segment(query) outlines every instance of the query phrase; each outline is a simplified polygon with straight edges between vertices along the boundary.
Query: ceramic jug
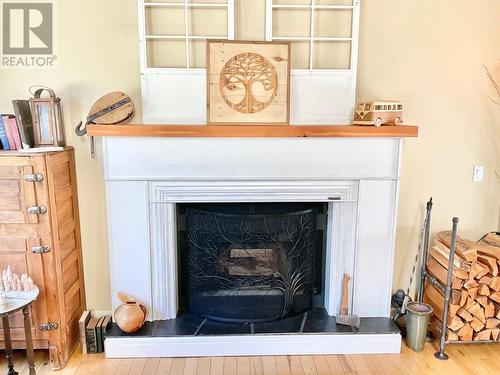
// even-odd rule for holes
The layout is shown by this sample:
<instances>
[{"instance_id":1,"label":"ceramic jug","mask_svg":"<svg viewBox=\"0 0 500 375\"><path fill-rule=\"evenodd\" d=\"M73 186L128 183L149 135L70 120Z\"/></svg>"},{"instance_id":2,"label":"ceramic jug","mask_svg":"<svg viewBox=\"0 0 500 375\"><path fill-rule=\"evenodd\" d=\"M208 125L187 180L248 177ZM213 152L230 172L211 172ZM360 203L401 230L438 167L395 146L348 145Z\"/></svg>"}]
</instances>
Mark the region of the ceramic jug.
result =
<instances>
[{"instance_id":1,"label":"ceramic jug","mask_svg":"<svg viewBox=\"0 0 500 375\"><path fill-rule=\"evenodd\" d=\"M137 331L143 326L148 313L148 309L145 305L141 303L136 301L136 299L122 292L117 292L118 297L123 303L115 309L114 314L114 318L119 328L123 331L127 333L132 333Z\"/></svg>"}]
</instances>

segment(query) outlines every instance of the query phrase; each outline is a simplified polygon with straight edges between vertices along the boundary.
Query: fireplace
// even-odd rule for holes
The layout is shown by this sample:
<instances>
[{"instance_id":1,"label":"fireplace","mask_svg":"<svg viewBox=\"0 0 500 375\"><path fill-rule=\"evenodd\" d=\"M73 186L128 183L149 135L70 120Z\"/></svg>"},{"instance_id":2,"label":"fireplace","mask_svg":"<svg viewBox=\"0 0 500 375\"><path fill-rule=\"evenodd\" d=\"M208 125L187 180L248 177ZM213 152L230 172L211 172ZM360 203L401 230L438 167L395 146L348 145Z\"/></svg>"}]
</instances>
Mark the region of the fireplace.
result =
<instances>
[{"instance_id":1,"label":"fireplace","mask_svg":"<svg viewBox=\"0 0 500 375\"><path fill-rule=\"evenodd\" d=\"M401 336L387 324L387 330L380 330L380 325L389 321L401 140L392 138L254 138L242 139L220 138L164 138L104 137L104 143L109 237L110 277L114 309L121 302L115 297L118 291L126 292L147 305L149 309L146 326L136 336L118 335L106 339L107 357L237 355L265 355L399 352ZM188 221L199 218L228 221L229 232L242 233L231 228L237 222L240 230L252 226L248 240L229 241L213 240L223 264L207 275L212 276L225 275L237 289L222 283L190 284L186 277L189 264ZM278 292L280 265L290 249L283 240L272 241L271 230L262 230L264 216L267 223L275 221L277 229L283 229L282 221L289 219L291 226L301 227L300 221L315 221L315 239L314 268L289 304L284 302L286 293ZM335 325L335 315L339 312L341 284L344 273L351 275L349 294L349 312L361 316L360 332ZM258 302L259 309L234 309L233 297L245 297L243 305L255 305L251 299L267 298L265 303ZM205 303L207 296L222 298L227 307L215 302ZM204 301L195 306L190 301ZM272 311L260 311L270 306Z\"/></svg>"},{"instance_id":2,"label":"fireplace","mask_svg":"<svg viewBox=\"0 0 500 375\"><path fill-rule=\"evenodd\" d=\"M322 266L325 219L325 204L319 203L274 203L178 204L178 249L181 262L180 289L181 309L185 304L185 310L202 317L219 321L243 323L273 321L297 315L313 309L313 295L320 295L322 288Z\"/></svg>"}]
</instances>

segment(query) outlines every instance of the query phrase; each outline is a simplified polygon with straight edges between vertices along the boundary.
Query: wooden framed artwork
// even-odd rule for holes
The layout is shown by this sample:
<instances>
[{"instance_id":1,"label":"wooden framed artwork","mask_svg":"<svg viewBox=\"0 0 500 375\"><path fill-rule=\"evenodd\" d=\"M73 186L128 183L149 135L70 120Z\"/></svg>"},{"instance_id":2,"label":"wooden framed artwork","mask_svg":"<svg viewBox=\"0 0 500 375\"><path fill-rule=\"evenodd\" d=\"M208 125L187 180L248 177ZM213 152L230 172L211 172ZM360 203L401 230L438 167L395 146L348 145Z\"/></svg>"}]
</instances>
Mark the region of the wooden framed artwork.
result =
<instances>
[{"instance_id":1,"label":"wooden framed artwork","mask_svg":"<svg viewBox=\"0 0 500 375\"><path fill-rule=\"evenodd\" d=\"M207 115L209 124L225 125L245 124L274 125L289 125L290 69L290 42L275 41L269 42L222 40L207 40Z\"/></svg>"}]
</instances>

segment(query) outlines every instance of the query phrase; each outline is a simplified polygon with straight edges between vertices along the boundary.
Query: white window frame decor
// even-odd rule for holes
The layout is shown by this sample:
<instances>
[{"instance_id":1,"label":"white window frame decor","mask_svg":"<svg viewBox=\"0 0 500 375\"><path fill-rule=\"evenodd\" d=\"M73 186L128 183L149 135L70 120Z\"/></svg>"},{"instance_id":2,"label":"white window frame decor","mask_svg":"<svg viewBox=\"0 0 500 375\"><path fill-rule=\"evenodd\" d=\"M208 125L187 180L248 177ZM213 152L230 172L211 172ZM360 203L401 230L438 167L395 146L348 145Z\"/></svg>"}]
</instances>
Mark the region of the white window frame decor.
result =
<instances>
[{"instance_id":1,"label":"white window frame decor","mask_svg":"<svg viewBox=\"0 0 500 375\"><path fill-rule=\"evenodd\" d=\"M207 124L206 99L206 68L191 68L188 44L189 40L220 39L234 39L234 0L228 0L224 3L216 3L209 0L202 3L192 3L188 0L180 2L153 2L149 0L138 0L142 102L143 103L143 123L192 124ZM290 124L352 124L355 105L356 79L359 30L360 0L353 0L352 5L319 5L313 0L307 5L273 4L273 0L266 0L266 40L308 40L310 44L309 69L291 69ZM294 8L311 9L311 36L298 38L272 37L272 22L273 8ZM169 40L184 40L186 44L186 66L182 68L160 68L148 67L147 50L147 41L152 39ZM188 8L227 8L227 36L212 36L190 35L188 28ZM147 7L183 7L185 19L184 35L147 35L146 30L146 11ZM351 38L329 37L314 37L314 12L318 9L352 9ZM323 40L334 41L351 41L350 64L349 69L314 69L313 64L314 42Z\"/></svg>"}]
</instances>

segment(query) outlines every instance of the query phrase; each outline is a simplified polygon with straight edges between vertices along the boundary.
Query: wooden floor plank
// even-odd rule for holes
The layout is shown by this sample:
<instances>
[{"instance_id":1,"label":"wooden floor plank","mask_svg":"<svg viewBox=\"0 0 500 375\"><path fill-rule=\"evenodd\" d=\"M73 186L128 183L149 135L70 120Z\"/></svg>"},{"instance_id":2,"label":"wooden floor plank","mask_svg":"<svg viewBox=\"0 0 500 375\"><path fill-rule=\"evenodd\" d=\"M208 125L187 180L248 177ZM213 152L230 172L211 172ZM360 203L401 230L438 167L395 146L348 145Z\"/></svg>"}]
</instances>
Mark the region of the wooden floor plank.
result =
<instances>
[{"instance_id":1,"label":"wooden floor plank","mask_svg":"<svg viewBox=\"0 0 500 375\"><path fill-rule=\"evenodd\" d=\"M173 358L161 358L159 362L157 370L156 375L170 375L170 371L172 366L173 360Z\"/></svg>"},{"instance_id":2,"label":"wooden floor plank","mask_svg":"<svg viewBox=\"0 0 500 375\"><path fill-rule=\"evenodd\" d=\"M237 375L250 375L250 364L249 357L238 357L237 360Z\"/></svg>"},{"instance_id":3,"label":"wooden floor plank","mask_svg":"<svg viewBox=\"0 0 500 375\"><path fill-rule=\"evenodd\" d=\"M300 356L300 358L304 372L305 375L318 375L316 371L316 369L312 356Z\"/></svg>"},{"instance_id":4,"label":"wooden floor plank","mask_svg":"<svg viewBox=\"0 0 500 375\"><path fill-rule=\"evenodd\" d=\"M222 357L213 357L211 361L210 371L210 375L223 375L224 373L224 358Z\"/></svg>"},{"instance_id":5,"label":"wooden floor plank","mask_svg":"<svg viewBox=\"0 0 500 375\"><path fill-rule=\"evenodd\" d=\"M450 345L445 350L450 357L448 361L439 361L434 358L435 347L427 343L422 352L417 353L403 345L401 354L368 355L286 356L232 357L170 358L106 359L104 354L82 355L78 349L70 359L65 368L58 371L51 370L47 351L35 350L35 367L38 375L160 375L326 375L363 374L372 375L380 374L415 375L439 375L443 374L460 375L476 375L500 374L500 344L480 345ZM16 369L20 375L29 375L24 351L15 351L14 356ZM0 374L6 367L6 359L0 355Z\"/></svg>"},{"instance_id":6,"label":"wooden floor plank","mask_svg":"<svg viewBox=\"0 0 500 375\"><path fill-rule=\"evenodd\" d=\"M196 375L197 373L198 362L198 358L194 358L190 357L192 358L186 358L186 361L184 369L183 375Z\"/></svg>"},{"instance_id":7,"label":"wooden floor plank","mask_svg":"<svg viewBox=\"0 0 500 375\"><path fill-rule=\"evenodd\" d=\"M174 358L172 362L172 366L171 366L169 375L183 375L184 373L184 369L186 361L186 358Z\"/></svg>"},{"instance_id":8,"label":"wooden floor plank","mask_svg":"<svg viewBox=\"0 0 500 375\"><path fill-rule=\"evenodd\" d=\"M197 371L196 375L210 375L211 363L211 357L201 357L203 358L199 358Z\"/></svg>"},{"instance_id":9,"label":"wooden floor plank","mask_svg":"<svg viewBox=\"0 0 500 375\"><path fill-rule=\"evenodd\" d=\"M263 364L263 371L264 375L277 375L277 372L275 358L274 356L264 356L262 360Z\"/></svg>"},{"instance_id":10,"label":"wooden floor plank","mask_svg":"<svg viewBox=\"0 0 500 375\"><path fill-rule=\"evenodd\" d=\"M276 367L277 371L277 375L291 375L291 373L289 359L287 356L276 356L275 359Z\"/></svg>"},{"instance_id":11,"label":"wooden floor plank","mask_svg":"<svg viewBox=\"0 0 500 375\"><path fill-rule=\"evenodd\" d=\"M263 366L262 357L250 357L250 371L251 375L263 375L264 373Z\"/></svg>"},{"instance_id":12,"label":"wooden floor plank","mask_svg":"<svg viewBox=\"0 0 500 375\"><path fill-rule=\"evenodd\" d=\"M237 371L237 361L236 357L224 357L224 375L236 375Z\"/></svg>"}]
</instances>

